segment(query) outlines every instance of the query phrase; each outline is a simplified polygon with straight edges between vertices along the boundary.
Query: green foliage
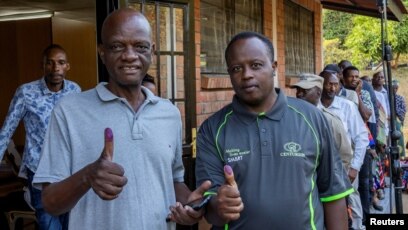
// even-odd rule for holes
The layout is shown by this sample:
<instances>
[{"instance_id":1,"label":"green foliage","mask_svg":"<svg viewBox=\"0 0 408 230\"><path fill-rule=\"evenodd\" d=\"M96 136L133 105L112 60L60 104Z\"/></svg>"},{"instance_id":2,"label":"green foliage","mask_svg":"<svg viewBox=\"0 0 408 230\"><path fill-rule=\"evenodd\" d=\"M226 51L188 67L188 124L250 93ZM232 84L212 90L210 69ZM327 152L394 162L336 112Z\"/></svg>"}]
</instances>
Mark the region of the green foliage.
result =
<instances>
[{"instance_id":1,"label":"green foliage","mask_svg":"<svg viewBox=\"0 0 408 230\"><path fill-rule=\"evenodd\" d=\"M407 54L408 52L408 18L406 15L401 22L396 24L394 30L396 39L395 44L393 47L393 49L394 53L398 53ZM407 3L408 5L408 0Z\"/></svg>"},{"instance_id":2,"label":"green foliage","mask_svg":"<svg viewBox=\"0 0 408 230\"><path fill-rule=\"evenodd\" d=\"M381 21L379 18L375 18L345 13L337 11L323 10L323 35L324 41L323 45L324 53L324 63L332 63L342 59L350 60L353 64L360 68L364 68L371 61L378 63L382 58L382 48ZM393 57L397 64L399 56L405 61L408 51L408 16L405 16L401 22L387 21L387 32L386 40L391 45L393 53ZM403 2L408 8L408 0L403 0Z\"/></svg>"},{"instance_id":3,"label":"green foliage","mask_svg":"<svg viewBox=\"0 0 408 230\"><path fill-rule=\"evenodd\" d=\"M381 24L379 19L372 18L363 16L355 16L353 19L352 27L351 31L346 39L345 44L350 55L349 60L355 65L360 68L365 67L372 59L375 63L381 60L382 53L381 44Z\"/></svg>"},{"instance_id":4,"label":"green foliage","mask_svg":"<svg viewBox=\"0 0 408 230\"><path fill-rule=\"evenodd\" d=\"M343 46L345 39L347 36L350 30L350 23L354 15L337 11L327 10L323 10L323 35L324 39L330 40L336 38L340 39L340 46Z\"/></svg>"},{"instance_id":5,"label":"green foliage","mask_svg":"<svg viewBox=\"0 0 408 230\"><path fill-rule=\"evenodd\" d=\"M335 63L337 63L344 59L348 59L348 52L345 51L347 50L341 49L341 44L340 39L336 38L334 39L328 40L324 40L323 43L323 54L325 58L324 59L324 66L328 64Z\"/></svg>"}]
</instances>

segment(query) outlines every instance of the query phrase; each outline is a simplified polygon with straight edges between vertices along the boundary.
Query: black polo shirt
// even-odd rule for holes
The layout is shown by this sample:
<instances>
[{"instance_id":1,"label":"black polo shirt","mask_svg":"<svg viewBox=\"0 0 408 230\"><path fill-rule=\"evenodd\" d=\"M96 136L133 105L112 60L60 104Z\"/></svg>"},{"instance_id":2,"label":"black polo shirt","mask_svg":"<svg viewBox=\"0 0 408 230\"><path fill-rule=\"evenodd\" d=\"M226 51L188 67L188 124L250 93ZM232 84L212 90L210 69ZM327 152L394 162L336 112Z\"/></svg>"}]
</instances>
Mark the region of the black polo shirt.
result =
<instances>
[{"instance_id":1,"label":"black polo shirt","mask_svg":"<svg viewBox=\"0 0 408 230\"><path fill-rule=\"evenodd\" d=\"M202 124L197 139L197 148L196 173L197 185L206 180L211 180L213 184L212 191L216 191L225 181L223 169L224 164L231 165L245 207L239 220L229 223L230 229L324 229L324 214L322 202L328 202L342 198L353 192L346 173L343 168L332 137L332 132L323 114L311 104L299 99L287 97L280 90L276 89L278 96L273 108L265 113L257 114L248 112L238 100L234 97L232 104L228 105L213 115Z\"/></svg>"}]
</instances>

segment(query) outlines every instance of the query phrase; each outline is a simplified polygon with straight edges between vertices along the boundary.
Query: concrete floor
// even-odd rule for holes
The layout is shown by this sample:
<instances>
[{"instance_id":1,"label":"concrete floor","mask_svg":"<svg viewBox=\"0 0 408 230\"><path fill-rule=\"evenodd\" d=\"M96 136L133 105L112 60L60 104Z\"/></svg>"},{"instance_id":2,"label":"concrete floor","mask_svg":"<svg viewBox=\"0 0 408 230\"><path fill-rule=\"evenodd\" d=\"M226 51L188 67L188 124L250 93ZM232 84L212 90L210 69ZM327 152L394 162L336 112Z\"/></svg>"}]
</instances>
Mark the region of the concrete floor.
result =
<instances>
[{"instance_id":1,"label":"concrete floor","mask_svg":"<svg viewBox=\"0 0 408 230\"><path fill-rule=\"evenodd\" d=\"M376 214L389 214L390 212L390 200L392 203L392 213L396 213L395 204L395 198L394 194L395 192L394 188L391 189L392 195L392 197L390 197L390 188L385 188L384 190L385 194L384 197L386 197L382 200L379 200L379 205L380 205L384 208L383 211L377 211L371 207L370 212ZM408 214L408 191L403 189L402 194L402 204L403 212L404 214ZM387 186L389 183L389 178L387 177L385 178Z\"/></svg>"}]
</instances>

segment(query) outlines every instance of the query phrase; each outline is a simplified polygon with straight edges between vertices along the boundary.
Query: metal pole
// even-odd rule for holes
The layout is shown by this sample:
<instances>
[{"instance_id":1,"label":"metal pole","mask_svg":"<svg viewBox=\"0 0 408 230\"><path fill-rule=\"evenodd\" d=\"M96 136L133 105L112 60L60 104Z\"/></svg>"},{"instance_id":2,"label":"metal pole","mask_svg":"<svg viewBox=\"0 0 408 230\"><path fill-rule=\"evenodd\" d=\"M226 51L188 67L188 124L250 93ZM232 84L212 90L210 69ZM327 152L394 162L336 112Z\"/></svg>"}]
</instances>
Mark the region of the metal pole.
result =
<instances>
[{"instance_id":1,"label":"metal pole","mask_svg":"<svg viewBox=\"0 0 408 230\"><path fill-rule=\"evenodd\" d=\"M396 214L403 214L402 201L402 190L401 170L399 158L399 154L398 141L401 137L401 133L396 129L395 118L396 120L395 101L395 96L392 85L392 76L391 69L392 51L391 47L388 43L387 34L387 0L383 0L382 5L378 5L381 13L382 13L382 25L382 34L384 34L382 43L383 55L383 63L386 64L384 71L384 75L387 80L388 86L388 90L390 109L390 131L389 135L391 139L391 145L387 149L389 156L390 165L391 169L390 172L390 176L394 185L395 198ZM392 199L390 199L390 207L392 207ZM389 212L392 213L392 208ZM390 192L390 194L392 190L392 186ZM380 2L378 0L377 4Z\"/></svg>"}]
</instances>

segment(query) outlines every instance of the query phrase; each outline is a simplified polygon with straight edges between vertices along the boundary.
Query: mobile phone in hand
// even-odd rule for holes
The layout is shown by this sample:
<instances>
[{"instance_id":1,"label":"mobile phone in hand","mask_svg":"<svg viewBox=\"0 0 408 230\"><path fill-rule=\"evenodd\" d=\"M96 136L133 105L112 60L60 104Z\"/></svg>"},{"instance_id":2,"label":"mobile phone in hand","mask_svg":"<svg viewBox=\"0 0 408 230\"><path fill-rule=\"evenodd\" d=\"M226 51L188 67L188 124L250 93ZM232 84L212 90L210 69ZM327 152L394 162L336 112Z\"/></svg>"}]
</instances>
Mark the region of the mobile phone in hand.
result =
<instances>
[{"instance_id":1,"label":"mobile phone in hand","mask_svg":"<svg viewBox=\"0 0 408 230\"><path fill-rule=\"evenodd\" d=\"M198 201L200 202L195 201L191 203L187 204L189 206L196 211L197 211L203 208L208 204L212 197L212 195L207 195L209 196L206 196L200 200Z\"/></svg>"}]
</instances>

